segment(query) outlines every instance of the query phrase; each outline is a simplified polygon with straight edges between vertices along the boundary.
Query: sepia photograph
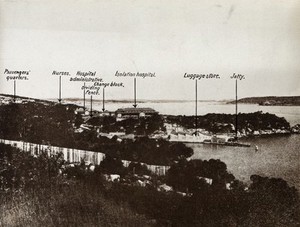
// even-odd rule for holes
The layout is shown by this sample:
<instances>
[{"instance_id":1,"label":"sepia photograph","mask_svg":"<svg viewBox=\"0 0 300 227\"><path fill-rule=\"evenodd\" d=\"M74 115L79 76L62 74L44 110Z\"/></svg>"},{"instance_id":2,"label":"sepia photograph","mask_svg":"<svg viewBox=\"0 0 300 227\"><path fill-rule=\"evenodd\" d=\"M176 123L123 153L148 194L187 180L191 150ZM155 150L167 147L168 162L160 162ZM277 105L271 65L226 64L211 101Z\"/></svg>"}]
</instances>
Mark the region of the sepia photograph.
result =
<instances>
[{"instance_id":1,"label":"sepia photograph","mask_svg":"<svg viewBox=\"0 0 300 227\"><path fill-rule=\"evenodd\" d=\"M77 226L130 227L295 227L300 226L300 49L300 0L51 0L0 0L0 227L67 227Z\"/></svg>"}]
</instances>

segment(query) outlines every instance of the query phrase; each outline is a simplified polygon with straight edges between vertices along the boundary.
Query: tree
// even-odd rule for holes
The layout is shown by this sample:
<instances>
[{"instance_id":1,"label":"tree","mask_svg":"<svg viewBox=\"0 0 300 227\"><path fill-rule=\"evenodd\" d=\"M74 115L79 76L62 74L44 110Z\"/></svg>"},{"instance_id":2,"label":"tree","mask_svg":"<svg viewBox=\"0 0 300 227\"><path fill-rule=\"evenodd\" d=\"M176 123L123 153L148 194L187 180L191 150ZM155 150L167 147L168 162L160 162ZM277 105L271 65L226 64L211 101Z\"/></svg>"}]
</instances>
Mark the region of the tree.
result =
<instances>
[{"instance_id":1,"label":"tree","mask_svg":"<svg viewBox=\"0 0 300 227\"><path fill-rule=\"evenodd\" d=\"M100 168L103 173L111 174L115 174L124 175L126 174L126 168L124 167L122 162L121 159L112 157L110 155L106 155L104 159L100 164Z\"/></svg>"},{"instance_id":2,"label":"tree","mask_svg":"<svg viewBox=\"0 0 300 227\"><path fill-rule=\"evenodd\" d=\"M219 190L219 189L223 190L226 188L226 184L234 180L234 176L227 172L227 167L225 163L218 160L210 159L209 161L195 160L186 161L185 159L179 161L176 164L172 165L168 172L167 177L167 182L176 189L186 191L191 191L195 192L203 189L209 187L209 185L205 178L212 179L212 187Z\"/></svg>"},{"instance_id":3,"label":"tree","mask_svg":"<svg viewBox=\"0 0 300 227\"><path fill-rule=\"evenodd\" d=\"M299 196L297 191L294 187L290 187L287 182L282 179L278 178L273 178L263 177L256 175L252 175L250 178L252 182L249 188L249 201L250 205L249 214L246 220L247 225L252 226L294 226L295 223L299 222Z\"/></svg>"}]
</instances>

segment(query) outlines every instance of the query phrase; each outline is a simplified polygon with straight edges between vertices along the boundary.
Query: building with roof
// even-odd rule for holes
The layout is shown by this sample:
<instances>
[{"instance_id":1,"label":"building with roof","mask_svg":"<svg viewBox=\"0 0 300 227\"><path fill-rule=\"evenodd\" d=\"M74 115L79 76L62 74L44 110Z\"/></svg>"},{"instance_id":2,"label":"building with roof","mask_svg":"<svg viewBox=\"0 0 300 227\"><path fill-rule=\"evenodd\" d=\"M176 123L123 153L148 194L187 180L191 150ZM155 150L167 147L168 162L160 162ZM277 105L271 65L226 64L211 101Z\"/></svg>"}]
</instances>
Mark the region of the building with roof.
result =
<instances>
[{"instance_id":1,"label":"building with roof","mask_svg":"<svg viewBox=\"0 0 300 227\"><path fill-rule=\"evenodd\" d=\"M120 108L115 111L116 118L118 121L130 118L134 118L136 119L141 118L150 117L154 115L158 114L158 112L151 108Z\"/></svg>"}]
</instances>

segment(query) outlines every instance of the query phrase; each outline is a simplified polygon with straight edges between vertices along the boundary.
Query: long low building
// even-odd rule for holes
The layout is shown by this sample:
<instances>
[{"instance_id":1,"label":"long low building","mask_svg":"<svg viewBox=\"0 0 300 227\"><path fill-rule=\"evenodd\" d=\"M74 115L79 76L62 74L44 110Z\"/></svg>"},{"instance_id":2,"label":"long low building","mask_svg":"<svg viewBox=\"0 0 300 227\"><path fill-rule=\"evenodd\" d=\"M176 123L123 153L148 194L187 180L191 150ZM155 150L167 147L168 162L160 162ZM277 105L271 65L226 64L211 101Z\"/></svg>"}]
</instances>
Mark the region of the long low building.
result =
<instances>
[{"instance_id":1,"label":"long low building","mask_svg":"<svg viewBox=\"0 0 300 227\"><path fill-rule=\"evenodd\" d=\"M130 118L134 118L136 119L142 117L150 117L154 115L158 114L158 112L151 108L120 108L115 111L117 120L122 120Z\"/></svg>"}]
</instances>

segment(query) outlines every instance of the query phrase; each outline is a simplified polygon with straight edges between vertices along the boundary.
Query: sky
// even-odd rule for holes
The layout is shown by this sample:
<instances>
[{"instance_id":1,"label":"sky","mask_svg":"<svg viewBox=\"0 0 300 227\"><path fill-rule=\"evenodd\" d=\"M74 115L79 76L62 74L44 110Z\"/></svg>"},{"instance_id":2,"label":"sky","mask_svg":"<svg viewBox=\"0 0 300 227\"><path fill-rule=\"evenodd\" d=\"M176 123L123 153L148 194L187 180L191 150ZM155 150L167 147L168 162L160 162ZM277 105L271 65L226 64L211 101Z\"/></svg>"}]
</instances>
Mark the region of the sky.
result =
<instances>
[{"instance_id":1,"label":"sky","mask_svg":"<svg viewBox=\"0 0 300 227\"><path fill-rule=\"evenodd\" d=\"M300 0L228 0L224 1L208 0L82 0L0 0L0 93L13 94L13 82L6 79L5 69L13 71L30 71L27 81L17 81L17 94L37 98L58 98L58 76L52 75L53 70L70 72L73 77L79 71L96 71L96 76L107 82L123 82L124 87L110 87L106 89L106 99L133 99L133 77L120 78L115 76L116 71L123 72L155 72L156 78L137 78L137 99L172 99L189 100L195 97L194 87L195 81L185 78L183 74L219 74L221 79L206 79L198 81L198 98L205 100L234 99L234 80L230 79L233 73L245 75L246 79L238 82L239 97L300 95ZM81 82L70 82L68 77L62 77L62 98L73 97L82 98Z\"/></svg>"}]
</instances>

